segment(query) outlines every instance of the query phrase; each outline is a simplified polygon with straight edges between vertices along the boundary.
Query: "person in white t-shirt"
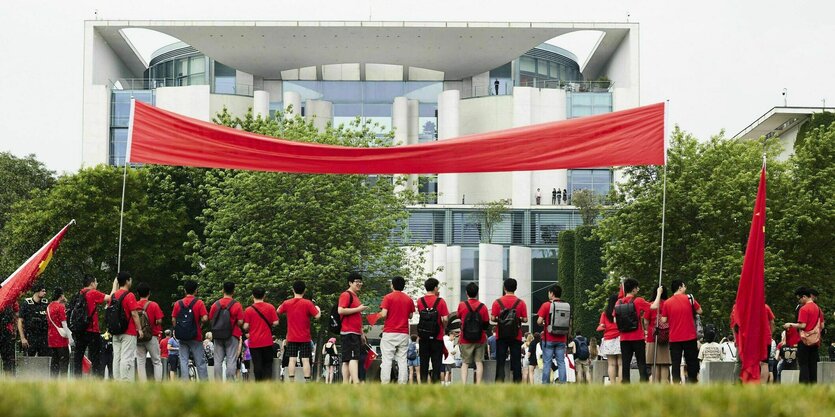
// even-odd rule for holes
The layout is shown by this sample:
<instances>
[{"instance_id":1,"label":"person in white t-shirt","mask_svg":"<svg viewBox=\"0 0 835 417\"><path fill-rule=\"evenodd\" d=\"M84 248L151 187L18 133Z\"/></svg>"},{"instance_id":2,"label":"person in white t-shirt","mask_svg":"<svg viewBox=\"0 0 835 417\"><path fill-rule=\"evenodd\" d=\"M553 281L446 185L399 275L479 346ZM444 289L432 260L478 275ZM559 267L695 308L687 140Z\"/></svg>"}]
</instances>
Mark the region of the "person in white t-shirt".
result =
<instances>
[{"instance_id":1,"label":"person in white t-shirt","mask_svg":"<svg viewBox=\"0 0 835 417\"><path fill-rule=\"evenodd\" d=\"M451 329L444 337L443 339L447 355L443 357L442 362L443 366L441 378L443 385L450 385L452 381L452 370L455 364L455 357L459 352L458 341L458 337L460 333L460 329Z\"/></svg>"},{"instance_id":2,"label":"person in white t-shirt","mask_svg":"<svg viewBox=\"0 0 835 417\"><path fill-rule=\"evenodd\" d=\"M701 364L700 370L703 372L705 368L705 364L709 362L718 362L722 361L722 349L719 343L716 343L715 339L716 337L715 332L710 331L706 331L704 339L705 340L700 349L698 355L698 359L700 360Z\"/></svg>"},{"instance_id":3,"label":"person in white t-shirt","mask_svg":"<svg viewBox=\"0 0 835 417\"><path fill-rule=\"evenodd\" d=\"M734 338L733 333L725 339L720 343L721 347L722 355L722 362L737 362L737 351L736 346L734 342Z\"/></svg>"}]
</instances>

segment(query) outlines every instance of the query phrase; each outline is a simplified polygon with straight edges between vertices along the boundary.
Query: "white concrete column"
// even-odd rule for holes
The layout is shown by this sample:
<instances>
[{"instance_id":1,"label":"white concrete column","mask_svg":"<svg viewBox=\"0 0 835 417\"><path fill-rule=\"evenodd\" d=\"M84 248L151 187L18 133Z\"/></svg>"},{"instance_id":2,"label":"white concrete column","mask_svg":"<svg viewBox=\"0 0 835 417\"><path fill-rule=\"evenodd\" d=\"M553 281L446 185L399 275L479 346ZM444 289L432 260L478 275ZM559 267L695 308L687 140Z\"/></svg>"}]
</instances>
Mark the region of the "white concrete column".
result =
<instances>
[{"instance_id":1,"label":"white concrete column","mask_svg":"<svg viewBox=\"0 0 835 417\"><path fill-rule=\"evenodd\" d=\"M403 146L408 144L409 132L409 100L405 97L395 97L392 106L392 128L394 131L394 137L393 142L394 146ZM395 186L395 192L399 193L409 188L408 179L408 175L395 175L395 181L407 181L402 185Z\"/></svg>"},{"instance_id":2,"label":"white concrete column","mask_svg":"<svg viewBox=\"0 0 835 417\"><path fill-rule=\"evenodd\" d=\"M419 100L408 100L408 128L407 145L413 145L418 144L420 128L419 119ZM417 174L410 174L408 180L408 186L415 192L417 192L419 184Z\"/></svg>"},{"instance_id":3,"label":"white concrete column","mask_svg":"<svg viewBox=\"0 0 835 417\"><path fill-rule=\"evenodd\" d=\"M257 118L259 116L265 119L269 117L269 110L270 96L268 92L263 90L259 90L254 92L253 97L253 117Z\"/></svg>"},{"instance_id":4,"label":"white concrete column","mask_svg":"<svg viewBox=\"0 0 835 417\"><path fill-rule=\"evenodd\" d=\"M535 109L539 96L539 90L531 87L514 87L513 92L513 127L527 126L533 124L535 119L534 116ZM512 206L515 208L527 208L535 204L532 186L532 173L529 171L514 171L512 174Z\"/></svg>"},{"instance_id":5,"label":"white concrete column","mask_svg":"<svg viewBox=\"0 0 835 417\"><path fill-rule=\"evenodd\" d=\"M287 111L285 114L285 118L292 118L296 115L301 115L301 95L297 92L292 92L288 91L283 93L283 103L284 111ZM287 110L288 106L292 106L292 108L288 111Z\"/></svg>"},{"instance_id":6,"label":"white concrete column","mask_svg":"<svg viewBox=\"0 0 835 417\"><path fill-rule=\"evenodd\" d=\"M479 299L483 302L490 308L494 300L502 296L503 272L503 246L495 244L485 244L483 243L479 245L479 275L478 279L479 287Z\"/></svg>"},{"instance_id":7,"label":"white concrete column","mask_svg":"<svg viewBox=\"0 0 835 417\"><path fill-rule=\"evenodd\" d=\"M447 267L446 263L447 255L447 244L435 244L430 247L433 253L432 266L433 264L433 276L439 281L440 295L446 299L451 298L452 290L448 282Z\"/></svg>"},{"instance_id":8,"label":"white concrete column","mask_svg":"<svg viewBox=\"0 0 835 417\"><path fill-rule=\"evenodd\" d=\"M531 274L532 269L531 248L522 246L510 246L509 251L509 277L516 279L518 284L516 294L520 298L525 302L528 307L528 318L532 317L532 311L534 311L539 307L533 305Z\"/></svg>"},{"instance_id":9,"label":"white concrete column","mask_svg":"<svg viewBox=\"0 0 835 417\"><path fill-rule=\"evenodd\" d=\"M461 246L448 246L446 256L446 274L447 284L451 291L451 295L447 302L450 309L455 309L462 297L461 292Z\"/></svg>"},{"instance_id":10,"label":"white concrete column","mask_svg":"<svg viewBox=\"0 0 835 417\"><path fill-rule=\"evenodd\" d=\"M438 100L438 135L440 140L458 137L460 130L460 91L456 90L447 90L440 94ZM461 196L459 188L459 174L439 174L438 177L439 199L438 197L439 204L461 204Z\"/></svg>"},{"instance_id":11,"label":"white concrete column","mask_svg":"<svg viewBox=\"0 0 835 417\"><path fill-rule=\"evenodd\" d=\"M312 122L315 128L320 131L325 130L328 124L333 122L333 106L332 102L323 100L307 100L306 105L305 119L310 122Z\"/></svg>"}]
</instances>

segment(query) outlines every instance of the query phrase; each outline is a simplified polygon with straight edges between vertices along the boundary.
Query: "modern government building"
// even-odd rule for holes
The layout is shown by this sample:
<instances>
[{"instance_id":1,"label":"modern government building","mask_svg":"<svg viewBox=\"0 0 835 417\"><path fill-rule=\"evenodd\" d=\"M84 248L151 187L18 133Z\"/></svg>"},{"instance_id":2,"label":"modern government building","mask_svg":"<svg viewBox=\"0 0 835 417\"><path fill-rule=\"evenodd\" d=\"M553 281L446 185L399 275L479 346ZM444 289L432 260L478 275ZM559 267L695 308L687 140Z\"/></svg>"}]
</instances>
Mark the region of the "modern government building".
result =
<instances>
[{"instance_id":1,"label":"modern government building","mask_svg":"<svg viewBox=\"0 0 835 417\"><path fill-rule=\"evenodd\" d=\"M292 112L313 121L316 126L346 123L358 117L395 129L395 144L412 144L632 108L641 105L639 77L639 25L635 23L416 22L210 21L86 21L84 41L83 164L124 164L131 97L165 109L207 121L224 107L240 117L251 107L256 115L269 116L292 105ZM408 241L397 242L410 247L443 284L442 295L449 299L460 299L468 282L479 282L483 301L499 297L503 278L513 277L519 280L518 294L532 306L548 298L545 289L557 280L557 233L580 225L580 215L568 200L552 205L552 191L590 189L601 195L609 192L619 174L611 167L528 172L411 176L408 184L427 195L427 204L410 208ZM146 63L124 31L136 27L165 33L179 40L154 52ZM496 228L490 244L484 242L477 204L506 199L510 208ZM597 40L584 60L548 42L574 32L595 32ZM541 204L536 203L537 189L541 194Z\"/></svg>"}]
</instances>

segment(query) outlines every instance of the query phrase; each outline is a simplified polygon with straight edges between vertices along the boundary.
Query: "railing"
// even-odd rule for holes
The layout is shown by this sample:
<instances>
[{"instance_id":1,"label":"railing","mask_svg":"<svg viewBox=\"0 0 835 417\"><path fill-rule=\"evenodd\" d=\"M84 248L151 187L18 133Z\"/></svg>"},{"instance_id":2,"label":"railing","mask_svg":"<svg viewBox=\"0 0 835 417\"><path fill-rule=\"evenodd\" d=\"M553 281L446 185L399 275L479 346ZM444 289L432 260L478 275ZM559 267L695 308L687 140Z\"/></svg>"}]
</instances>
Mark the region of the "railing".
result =
<instances>
[{"instance_id":1,"label":"railing","mask_svg":"<svg viewBox=\"0 0 835 417\"><path fill-rule=\"evenodd\" d=\"M189 81L187 77L181 78L124 78L116 80L110 80L110 87L115 90L152 90L162 87L172 87L187 86ZM216 80L215 84L211 90L215 94L222 94L246 96L253 96L254 92L254 85L235 82L219 82ZM210 85L209 84L194 84L192 85Z\"/></svg>"},{"instance_id":2,"label":"railing","mask_svg":"<svg viewBox=\"0 0 835 417\"><path fill-rule=\"evenodd\" d=\"M529 81L520 83L519 86L540 88L561 89L572 92L612 92L614 82L610 81L570 81L554 79L542 80L535 78Z\"/></svg>"}]
</instances>

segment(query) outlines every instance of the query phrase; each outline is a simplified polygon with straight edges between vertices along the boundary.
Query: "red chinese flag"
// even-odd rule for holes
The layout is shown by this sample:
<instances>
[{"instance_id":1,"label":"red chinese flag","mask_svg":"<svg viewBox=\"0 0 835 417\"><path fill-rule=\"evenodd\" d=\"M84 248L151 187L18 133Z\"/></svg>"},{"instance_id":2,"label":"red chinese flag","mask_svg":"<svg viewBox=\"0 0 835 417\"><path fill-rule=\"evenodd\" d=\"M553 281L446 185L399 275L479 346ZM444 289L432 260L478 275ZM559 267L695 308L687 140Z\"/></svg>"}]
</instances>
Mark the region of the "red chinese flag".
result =
<instances>
[{"instance_id":1,"label":"red chinese flag","mask_svg":"<svg viewBox=\"0 0 835 417\"><path fill-rule=\"evenodd\" d=\"M23 293L29 289L34 282L36 278L42 274L67 231L69 226L74 223L74 220L68 224L5 280L0 287L0 311L6 308L18 299Z\"/></svg>"},{"instance_id":2,"label":"red chinese flag","mask_svg":"<svg viewBox=\"0 0 835 417\"><path fill-rule=\"evenodd\" d=\"M770 336L767 323L763 319L765 312L764 266L765 243L766 197L766 171L764 165L761 171L760 179L749 236L737 293L735 312L739 329L737 342L738 348L738 354L742 365L740 377L744 383L758 383L760 379L760 362L767 357Z\"/></svg>"},{"instance_id":3,"label":"red chinese flag","mask_svg":"<svg viewBox=\"0 0 835 417\"><path fill-rule=\"evenodd\" d=\"M379 313L371 313L366 316L367 320L368 321L370 325L375 325L376 323L379 319Z\"/></svg>"},{"instance_id":4,"label":"red chinese flag","mask_svg":"<svg viewBox=\"0 0 835 417\"><path fill-rule=\"evenodd\" d=\"M377 358L377 356L376 352L372 349L370 349L367 354L366 359L363 365L366 370L370 367L371 363Z\"/></svg>"}]
</instances>

